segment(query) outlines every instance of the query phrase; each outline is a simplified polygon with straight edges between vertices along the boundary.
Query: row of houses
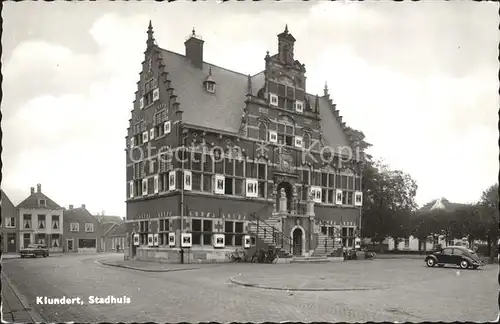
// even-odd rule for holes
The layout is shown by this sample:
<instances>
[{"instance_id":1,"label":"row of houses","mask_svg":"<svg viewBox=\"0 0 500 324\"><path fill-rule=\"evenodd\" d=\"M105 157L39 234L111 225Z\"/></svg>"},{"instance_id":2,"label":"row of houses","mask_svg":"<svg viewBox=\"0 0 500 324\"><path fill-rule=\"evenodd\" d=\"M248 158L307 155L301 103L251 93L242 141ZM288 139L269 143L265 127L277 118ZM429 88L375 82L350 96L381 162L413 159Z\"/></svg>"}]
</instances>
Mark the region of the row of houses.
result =
<instances>
[{"instance_id":1,"label":"row of houses","mask_svg":"<svg viewBox=\"0 0 500 324\"><path fill-rule=\"evenodd\" d=\"M51 252L77 252L81 253L88 252L92 253L110 251L123 251L126 230L123 217L100 215L92 215L86 208L85 203L78 207L71 205L66 208L59 205L42 192L41 184L37 184L36 192L34 187L31 188L29 196L16 206L2 189L0 202L1 212L1 242L0 246L2 253L15 253L31 244L45 244Z\"/></svg>"},{"instance_id":2,"label":"row of houses","mask_svg":"<svg viewBox=\"0 0 500 324\"><path fill-rule=\"evenodd\" d=\"M396 243L394 239L388 237L382 244L386 244L389 251L395 250L402 251L429 251L448 246L463 246L467 248L471 248L467 237L461 238L447 238L443 235L431 235L424 241L417 239L419 238L412 236L407 237ZM454 212L459 208L465 206L465 204L451 202L445 198L440 198L431 201L418 210L419 213L426 213L435 210L442 210L448 212ZM480 244L483 242L475 241L474 244Z\"/></svg>"}]
</instances>

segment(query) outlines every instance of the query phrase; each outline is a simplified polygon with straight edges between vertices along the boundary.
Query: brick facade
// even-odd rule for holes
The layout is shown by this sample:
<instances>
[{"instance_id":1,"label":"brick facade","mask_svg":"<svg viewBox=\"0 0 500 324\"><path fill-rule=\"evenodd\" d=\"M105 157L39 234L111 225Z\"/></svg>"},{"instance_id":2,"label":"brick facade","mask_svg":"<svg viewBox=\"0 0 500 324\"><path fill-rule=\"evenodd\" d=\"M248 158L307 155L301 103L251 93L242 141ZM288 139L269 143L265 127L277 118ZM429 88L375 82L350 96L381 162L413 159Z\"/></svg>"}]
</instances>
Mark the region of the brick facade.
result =
<instances>
[{"instance_id":1,"label":"brick facade","mask_svg":"<svg viewBox=\"0 0 500 324\"><path fill-rule=\"evenodd\" d=\"M219 233L224 234L227 241L222 251L243 248L242 236L251 235L253 243L269 243L268 233L273 232L273 243L295 255L308 255L316 248L321 227L336 227L347 245L353 245L355 232L346 228L357 228L360 221L361 179L364 157L353 148L345 130L345 125L326 89L323 97L306 93L305 66L293 58L294 39L287 29L278 36L279 54L265 57L265 71L251 77L202 62L203 43L194 33L186 43L186 56L161 49L154 43L153 32L150 24L146 52L127 138L127 239L130 257L142 259L177 260L182 232L192 233L191 260L207 260L209 254L219 261L225 258L209 239ZM175 246L170 246L166 240L167 233L175 233ZM131 233L140 234L139 246L133 246ZM152 234L158 234L158 244L148 244Z\"/></svg>"}]
</instances>

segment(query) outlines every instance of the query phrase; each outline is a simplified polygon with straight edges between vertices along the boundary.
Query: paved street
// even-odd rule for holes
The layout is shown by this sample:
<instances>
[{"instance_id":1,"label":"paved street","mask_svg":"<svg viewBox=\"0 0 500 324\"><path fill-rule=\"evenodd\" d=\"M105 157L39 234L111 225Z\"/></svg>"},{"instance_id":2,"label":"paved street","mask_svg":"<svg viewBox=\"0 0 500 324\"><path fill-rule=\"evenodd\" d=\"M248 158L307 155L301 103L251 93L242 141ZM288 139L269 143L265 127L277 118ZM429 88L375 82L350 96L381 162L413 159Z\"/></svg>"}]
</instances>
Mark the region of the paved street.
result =
<instances>
[{"instance_id":1,"label":"paved street","mask_svg":"<svg viewBox=\"0 0 500 324\"><path fill-rule=\"evenodd\" d=\"M102 265L98 261L117 263L123 256L116 254L78 255L32 259L12 259L3 261L3 270L27 301L46 321L55 322L77 321L82 322L168 322L237 321L241 322L290 321L325 321L329 322L400 321L418 322L427 321L491 321L497 317L497 266L489 265L483 270L460 270L456 268L427 268L422 260L397 259L313 264L231 264L216 266L207 266L187 271L159 272L143 272L136 270ZM36 305L36 296L82 298L84 305ZM242 283L258 284L269 287L299 289L324 288L333 289L370 288L374 290L336 291L294 291L266 289L241 286L230 281L231 277ZM126 296L130 298L130 304L88 304L88 296L117 297ZM144 264L144 268L161 268L154 264Z\"/></svg>"}]
</instances>

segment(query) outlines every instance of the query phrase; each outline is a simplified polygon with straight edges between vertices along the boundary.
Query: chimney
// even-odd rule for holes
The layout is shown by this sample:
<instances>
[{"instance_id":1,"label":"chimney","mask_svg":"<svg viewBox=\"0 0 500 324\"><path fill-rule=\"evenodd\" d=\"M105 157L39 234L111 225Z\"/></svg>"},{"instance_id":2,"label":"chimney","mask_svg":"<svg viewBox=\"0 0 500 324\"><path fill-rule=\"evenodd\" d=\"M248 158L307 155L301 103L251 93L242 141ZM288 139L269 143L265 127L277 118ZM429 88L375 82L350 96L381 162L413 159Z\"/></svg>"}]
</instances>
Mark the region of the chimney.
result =
<instances>
[{"instance_id":1,"label":"chimney","mask_svg":"<svg viewBox=\"0 0 500 324\"><path fill-rule=\"evenodd\" d=\"M41 193L41 184L37 184L37 193Z\"/></svg>"},{"instance_id":2,"label":"chimney","mask_svg":"<svg viewBox=\"0 0 500 324\"><path fill-rule=\"evenodd\" d=\"M69 209L72 210L73 209L73 205L69 205Z\"/></svg>"},{"instance_id":3,"label":"chimney","mask_svg":"<svg viewBox=\"0 0 500 324\"><path fill-rule=\"evenodd\" d=\"M34 187L31 187L31 194L34 194L35 192L35 191Z\"/></svg>"},{"instance_id":4,"label":"chimney","mask_svg":"<svg viewBox=\"0 0 500 324\"><path fill-rule=\"evenodd\" d=\"M203 46L204 42L201 37L195 34L195 31L193 27L192 33L189 37L185 42L186 57L191 61L192 65L199 69L203 69Z\"/></svg>"},{"instance_id":5,"label":"chimney","mask_svg":"<svg viewBox=\"0 0 500 324\"><path fill-rule=\"evenodd\" d=\"M86 207L85 204L82 204L81 207L83 209L87 208Z\"/></svg>"}]
</instances>

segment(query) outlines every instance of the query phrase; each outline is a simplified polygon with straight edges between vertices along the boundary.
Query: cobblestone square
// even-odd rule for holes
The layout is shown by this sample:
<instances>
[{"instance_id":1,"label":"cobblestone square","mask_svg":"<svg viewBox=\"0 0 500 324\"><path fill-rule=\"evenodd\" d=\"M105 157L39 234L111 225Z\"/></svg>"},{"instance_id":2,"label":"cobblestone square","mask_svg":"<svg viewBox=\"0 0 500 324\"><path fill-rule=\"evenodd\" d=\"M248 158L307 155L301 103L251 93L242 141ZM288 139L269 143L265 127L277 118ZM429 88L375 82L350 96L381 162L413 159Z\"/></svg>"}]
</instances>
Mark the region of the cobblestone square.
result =
<instances>
[{"instance_id":1,"label":"cobblestone square","mask_svg":"<svg viewBox=\"0 0 500 324\"><path fill-rule=\"evenodd\" d=\"M47 321L114 322L120 321L189 322L212 321L223 322L308 321L349 322L380 321L418 322L427 321L493 321L497 316L497 288L496 283L497 267L490 265L482 270L460 270L456 268L427 268L422 260L399 259L310 264L225 264L181 271L177 265L176 271L162 272L157 264L143 263L143 270L154 268L156 272L150 272L105 265L101 263L124 263L122 254L103 254L40 259L20 259L4 260L3 272L21 293L26 302ZM80 298L86 302L82 305L36 305L37 296ZM89 296L130 297L130 304L88 304ZM135 267L142 266L136 262Z\"/></svg>"}]
</instances>

